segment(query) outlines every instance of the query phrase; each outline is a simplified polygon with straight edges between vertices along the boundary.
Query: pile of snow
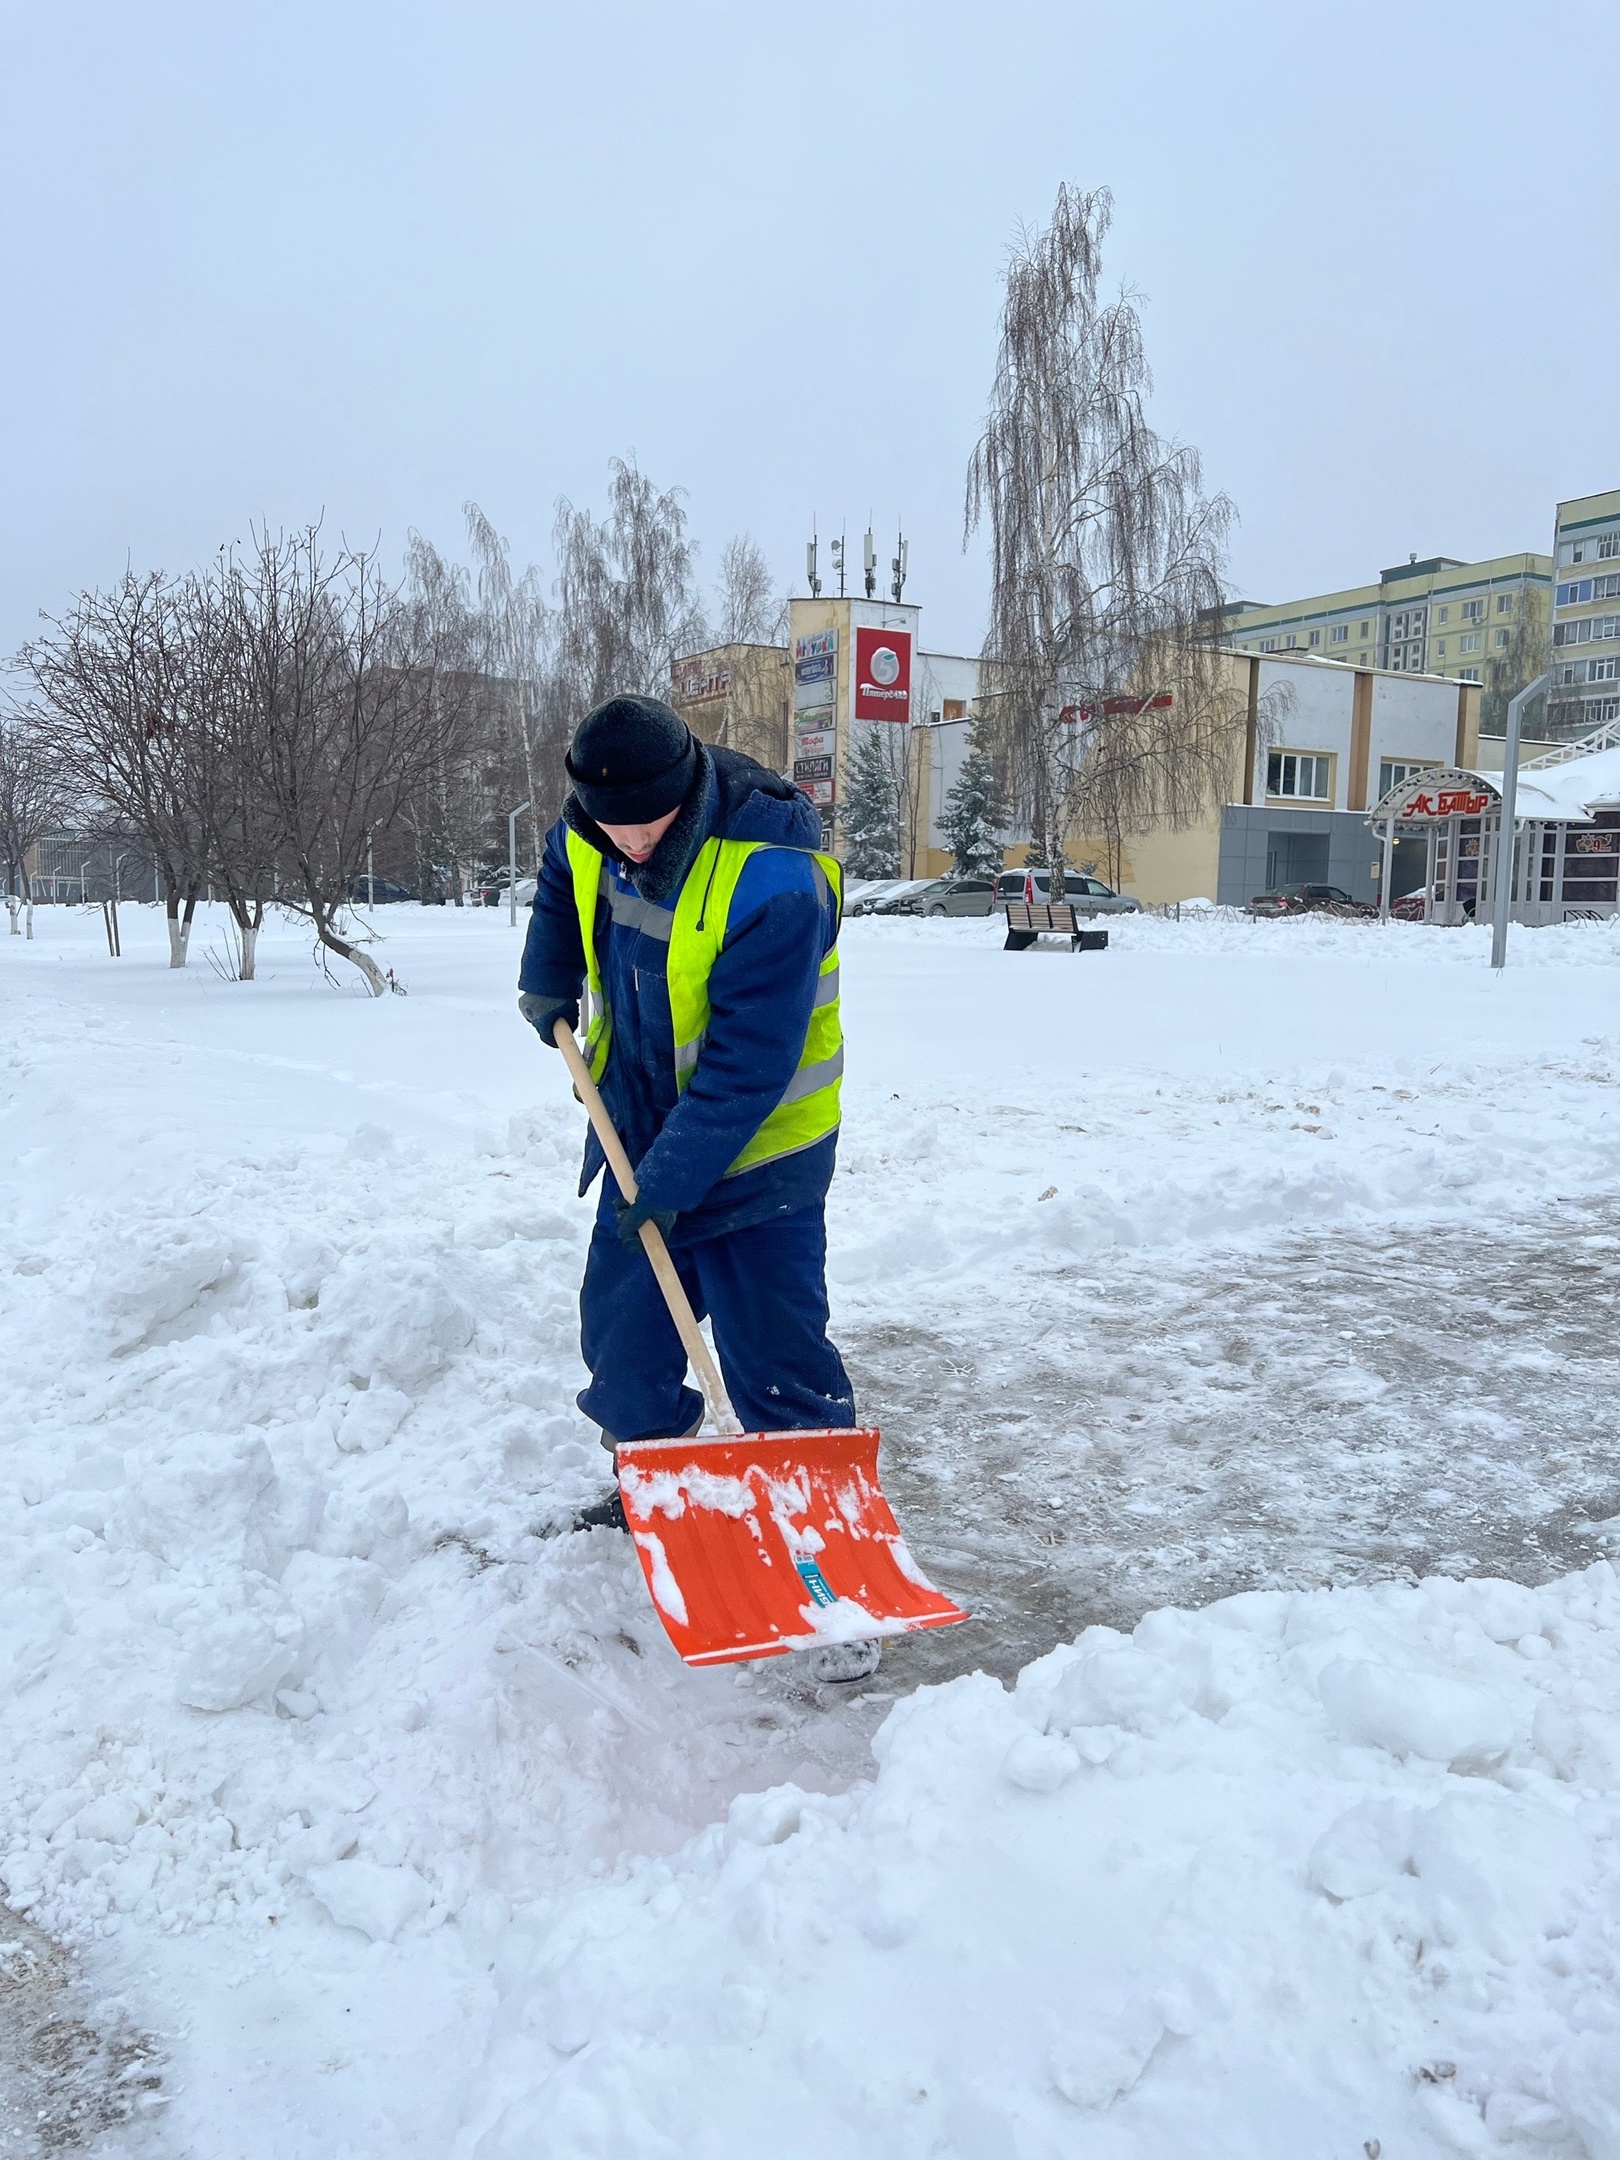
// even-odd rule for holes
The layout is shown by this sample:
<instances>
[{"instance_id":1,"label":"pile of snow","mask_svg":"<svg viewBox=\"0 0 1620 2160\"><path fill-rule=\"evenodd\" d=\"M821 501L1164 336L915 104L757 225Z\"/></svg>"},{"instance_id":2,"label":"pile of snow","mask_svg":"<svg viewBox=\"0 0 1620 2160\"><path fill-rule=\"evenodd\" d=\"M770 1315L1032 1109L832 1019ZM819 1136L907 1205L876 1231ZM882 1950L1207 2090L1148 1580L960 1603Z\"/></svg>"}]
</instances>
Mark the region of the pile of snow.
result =
<instances>
[{"instance_id":1,"label":"pile of snow","mask_svg":"<svg viewBox=\"0 0 1620 2160\"><path fill-rule=\"evenodd\" d=\"M873 1744L881 1768L870 1790L829 1800L786 1788L735 1802L728 1820L669 1862L626 1866L614 1883L518 1915L500 1957L501 2005L480 2107L458 2152L473 2160L523 2160L536 2153L723 2156L1096 2154L1294 2160L1302 2153L1548 2153L1612 2160L1620 2132L1620 1583L1603 1564L1537 1593L1498 1581L1230 1599L1202 1613L1155 1612L1128 1638L1098 1627L1027 1668L1012 1692L976 1675L901 1703Z\"/></svg>"}]
</instances>

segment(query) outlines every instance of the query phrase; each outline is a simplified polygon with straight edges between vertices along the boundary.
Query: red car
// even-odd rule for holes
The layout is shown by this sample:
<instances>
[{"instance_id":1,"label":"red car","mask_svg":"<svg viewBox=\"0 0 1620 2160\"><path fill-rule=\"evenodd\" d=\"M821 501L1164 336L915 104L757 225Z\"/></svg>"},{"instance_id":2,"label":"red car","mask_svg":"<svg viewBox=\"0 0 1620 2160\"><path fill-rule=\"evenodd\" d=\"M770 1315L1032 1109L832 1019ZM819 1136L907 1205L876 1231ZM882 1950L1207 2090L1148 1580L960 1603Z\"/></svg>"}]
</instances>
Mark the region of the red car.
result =
<instances>
[{"instance_id":1,"label":"red car","mask_svg":"<svg viewBox=\"0 0 1620 2160\"><path fill-rule=\"evenodd\" d=\"M1423 922L1425 913L1425 888L1421 886L1415 890L1394 900L1391 904L1390 912L1393 919L1411 922ZM1461 897L1463 916L1469 920L1475 919L1475 897L1465 889ZM1435 895L1437 902L1441 896L1437 888Z\"/></svg>"},{"instance_id":2,"label":"red car","mask_svg":"<svg viewBox=\"0 0 1620 2160\"><path fill-rule=\"evenodd\" d=\"M1344 890L1327 884L1291 883L1254 897L1248 902L1248 913L1258 917L1287 916L1315 912L1351 919L1357 919L1375 916L1378 910L1374 905L1355 900Z\"/></svg>"}]
</instances>

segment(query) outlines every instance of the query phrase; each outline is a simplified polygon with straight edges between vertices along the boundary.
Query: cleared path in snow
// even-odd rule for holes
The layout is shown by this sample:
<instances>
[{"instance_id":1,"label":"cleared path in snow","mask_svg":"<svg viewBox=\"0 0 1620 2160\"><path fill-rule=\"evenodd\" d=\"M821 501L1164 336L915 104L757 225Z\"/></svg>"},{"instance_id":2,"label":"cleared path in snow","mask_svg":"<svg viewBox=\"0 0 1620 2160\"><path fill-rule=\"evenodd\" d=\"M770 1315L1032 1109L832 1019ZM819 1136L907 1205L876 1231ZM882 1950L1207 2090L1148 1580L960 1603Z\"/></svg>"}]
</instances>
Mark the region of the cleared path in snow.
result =
<instances>
[{"instance_id":1,"label":"cleared path in snow","mask_svg":"<svg viewBox=\"0 0 1620 2160\"><path fill-rule=\"evenodd\" d=\"M1601 1407L1620 1401L1620 1206L1595 1203L1512 1224L1290 1238L1167 1273L1137 1260L1049 1275L1028 1332L994 1330L854 1329L846 1342L865 1412L883 1423L885 1482L917 1548L980 1618L891 1651L885 1681L941 1678L978 1665L1003 1677L1096 1621L1129 1630L1145 1612L1168 1603L1195 1607L1240 1590L1320 1587L1441 1573L1541 1582L1602 1556L1620 1525L1620 1431Z\"/></svg>"}]
</instances>

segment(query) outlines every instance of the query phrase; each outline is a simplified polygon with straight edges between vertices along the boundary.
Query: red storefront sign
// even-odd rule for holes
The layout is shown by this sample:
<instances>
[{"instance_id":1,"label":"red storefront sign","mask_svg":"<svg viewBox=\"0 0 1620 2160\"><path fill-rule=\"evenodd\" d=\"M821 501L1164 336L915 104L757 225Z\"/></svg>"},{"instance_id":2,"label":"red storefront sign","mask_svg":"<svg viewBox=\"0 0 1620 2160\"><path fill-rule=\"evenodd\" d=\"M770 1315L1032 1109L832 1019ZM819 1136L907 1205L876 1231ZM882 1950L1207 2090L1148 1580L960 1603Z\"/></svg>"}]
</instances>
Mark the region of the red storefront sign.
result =
<instances>
[{"instance_id":1,"label":"red storefront sign","mask_svg":"<svg viewBox=\"0 0 1620 2160\"><path fill-rule=\"evenodd\" d=\"M1174 703L1174 694L1168 692L1146 697L1113 696L1102 701L1101 714L1106 718L1140 715L1143 711L1171 708ZM1064 705L1058 715L1060 723L1093 722L1098 716L1098 708L1091 705Z\"/></svg>"},{"instance_id":2,"label":"red storefront sign","mask_svg":"<svg viewBox=\"0 0 1620 2160\"><path fill-rule=\"evenodd\" d=\"M1419 789L1413 792L1403 807L1395 813L1398 820L1442 819L1455 815L1471 817L1483 815L1496 798L1488 792L1465 788L1435 789Z\"/></svg>"},{"instance_id":3,"label":"red storefront sign","mask_svg":"<svg viewBox=\"0 0 1620 2160\"><path fill-rule=\"evenodd\" d=\"M909 719L911 683L911 634L905 631L857 627L856 634L855 718L860 719L904 722Z\"/></svg>"}]
</instances>

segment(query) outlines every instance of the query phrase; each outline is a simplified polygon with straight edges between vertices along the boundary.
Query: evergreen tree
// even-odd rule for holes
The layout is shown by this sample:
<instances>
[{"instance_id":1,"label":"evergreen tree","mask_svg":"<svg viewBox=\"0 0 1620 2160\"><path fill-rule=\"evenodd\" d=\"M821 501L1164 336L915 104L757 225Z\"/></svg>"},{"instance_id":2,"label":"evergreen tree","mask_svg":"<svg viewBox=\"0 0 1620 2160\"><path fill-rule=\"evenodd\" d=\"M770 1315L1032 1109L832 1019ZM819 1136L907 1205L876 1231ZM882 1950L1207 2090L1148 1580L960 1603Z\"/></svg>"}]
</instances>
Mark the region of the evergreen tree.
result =
<instances>
[{"instance_id":1,"label":"evergreen tree","mask_svg":"<svg viewBox=\"0 0 1620 2160\"><path fill-rule=\"evenodd\" d=\"M994 762L979 741L976 729L967 755L955 782L946 797L941 829L952 852L958 875L992 875L1002 867L1003 853L1000 835L1004 814Z\"/></svg>"},{"instance_id":2,"label":"evergreen tree","mask_svg":"<svg viewBox=\"0 0 1620 2160\"><path fill-rule=\"evenodd\" d=\"M854 744L850 777L841 814L847 874L859 878L897 877L901 863L897 788L878 725L863 728Z\"/></svg>"}]
</instances>

